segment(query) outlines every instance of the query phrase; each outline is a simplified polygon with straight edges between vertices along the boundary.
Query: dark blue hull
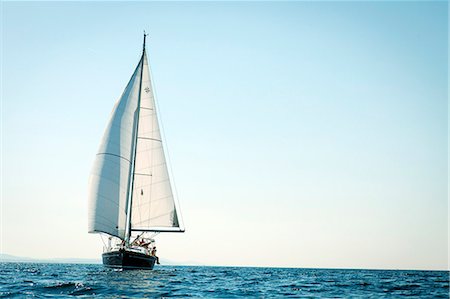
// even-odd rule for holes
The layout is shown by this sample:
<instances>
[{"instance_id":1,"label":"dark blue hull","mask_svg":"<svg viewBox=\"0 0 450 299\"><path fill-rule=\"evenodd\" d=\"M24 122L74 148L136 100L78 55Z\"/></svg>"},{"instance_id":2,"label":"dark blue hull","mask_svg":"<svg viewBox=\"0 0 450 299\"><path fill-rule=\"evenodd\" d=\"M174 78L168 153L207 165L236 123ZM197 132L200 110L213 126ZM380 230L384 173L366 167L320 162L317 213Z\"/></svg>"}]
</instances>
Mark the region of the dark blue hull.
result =
<instances>
[{"instance_id":1,"label":"dark blue hull","mask_svg":"<svg viewBox=\"0 0 450 299\"><path fill-rule=\"evenodd\" d=\"M152 270L154 266L156 259L154 256L147 255L142 253L120 249L122 250L107 252L102 254L103 265L107 267L113 268L132 269L139 269Z\"/></svg>"}]
</instances>

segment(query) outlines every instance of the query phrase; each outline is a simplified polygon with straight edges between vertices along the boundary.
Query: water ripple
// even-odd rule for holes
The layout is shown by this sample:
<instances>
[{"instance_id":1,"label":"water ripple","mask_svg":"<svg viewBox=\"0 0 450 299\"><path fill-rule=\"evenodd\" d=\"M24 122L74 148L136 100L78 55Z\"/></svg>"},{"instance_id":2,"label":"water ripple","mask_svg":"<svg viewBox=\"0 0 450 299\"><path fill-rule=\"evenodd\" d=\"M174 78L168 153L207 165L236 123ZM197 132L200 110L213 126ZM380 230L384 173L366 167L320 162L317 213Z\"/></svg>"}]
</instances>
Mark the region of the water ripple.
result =
<instances>
[{"instance_id":1,"label":"water ripple","mask_svg":"<svg viewBox=\"0 0 450 299\"><path fill-rule=\"evenodd\" d=\"M185 297L227 298L250 297L264 298L285 297L294 298L331 297L399 297L406 296L414 298L449 298L449 273L445 271L391 271L369 270L299 269L265 268L160 266L153 271L132 271L110 270L100 265L9 263L2 263L0 267L0 298L16 298L31 297L46 298L51 297L110 298L142 298Z\"/></svg>"}]
</instances>

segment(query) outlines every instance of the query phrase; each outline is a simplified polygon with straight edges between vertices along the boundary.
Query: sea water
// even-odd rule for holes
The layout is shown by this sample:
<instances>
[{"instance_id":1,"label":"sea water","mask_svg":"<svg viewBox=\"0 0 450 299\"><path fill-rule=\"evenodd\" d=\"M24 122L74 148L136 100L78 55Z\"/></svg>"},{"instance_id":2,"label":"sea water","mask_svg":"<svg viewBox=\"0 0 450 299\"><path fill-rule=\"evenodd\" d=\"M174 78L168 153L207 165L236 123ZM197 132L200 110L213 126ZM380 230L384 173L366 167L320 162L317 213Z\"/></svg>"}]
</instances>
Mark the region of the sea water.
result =
<instances>
[{"instance_id":1,"label":"sea water","mask_svg":"<svg viewBox=\"0 0 450 299\"><path fill-rule=\"evenodd\" d=\"M256 298L283 297L365 297L369 298L388 297L395 298L406 296L413 298L449 298L449 272L445 271L349 270L333 269L269 268L235 267L169 266L156 266L153 271L135 270L127 270L123 271L106 269L102 265L82 264L1 263L0 264L0 297L25 298L59 298L70 297L93 298L123 298L204 297L227 298L245 297Z\"/></svg>"}]
</instances>

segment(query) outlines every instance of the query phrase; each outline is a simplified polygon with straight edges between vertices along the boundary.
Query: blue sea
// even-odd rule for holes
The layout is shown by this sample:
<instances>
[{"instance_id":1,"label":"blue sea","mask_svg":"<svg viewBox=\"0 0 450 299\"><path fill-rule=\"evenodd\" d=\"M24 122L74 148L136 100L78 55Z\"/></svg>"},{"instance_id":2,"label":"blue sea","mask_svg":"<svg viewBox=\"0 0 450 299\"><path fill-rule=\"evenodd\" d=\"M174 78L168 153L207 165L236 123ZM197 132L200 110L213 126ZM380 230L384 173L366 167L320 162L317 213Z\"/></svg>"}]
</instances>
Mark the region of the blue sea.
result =
<instances>
[{"instance_id":1,"label":"blue sea","mask_svg":"<svg viewBox=\"0 0 450 299\"><path fill-rule=\"evenodd\" d=\"M180 297L235 298L239 297L254 298L287 297L317 297L334 298L338 297L395 298L406 296L410 298L449 298L449 272L445 271L350 270L326 269L277 268L225 267L180 266L156 266L153 271L130 270L123 271L106 269L102 265L82 264L4 263L0 263L0 298L70 298L74 297L87 298L153 298Z\"/></svg>"}]
</instances>

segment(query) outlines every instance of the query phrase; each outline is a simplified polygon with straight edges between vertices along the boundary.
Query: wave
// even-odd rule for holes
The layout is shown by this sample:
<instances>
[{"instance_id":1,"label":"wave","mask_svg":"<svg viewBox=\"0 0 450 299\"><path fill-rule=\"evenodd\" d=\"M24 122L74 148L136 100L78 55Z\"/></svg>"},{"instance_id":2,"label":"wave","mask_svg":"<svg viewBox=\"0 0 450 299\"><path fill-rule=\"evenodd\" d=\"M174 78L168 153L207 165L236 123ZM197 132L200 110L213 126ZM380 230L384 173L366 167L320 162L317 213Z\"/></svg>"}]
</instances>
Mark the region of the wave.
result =
<instances>
[{"instance_id":1,"label":"wave","mask_svg":"<svg viewBox=\"0 0 450 299\"><path fill-rule=\"evenodd\" d=\"M44 289L59 289L76 288L78 286L83 286L83 284L82 283L70 282L66 282L62 283L58 283L54 285L44 286Z\"/></svg>"}]
</instances>

